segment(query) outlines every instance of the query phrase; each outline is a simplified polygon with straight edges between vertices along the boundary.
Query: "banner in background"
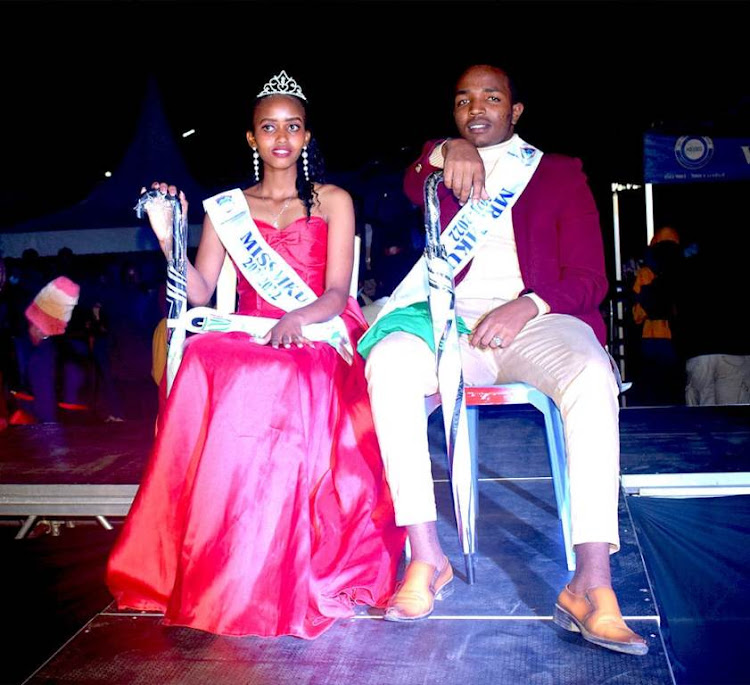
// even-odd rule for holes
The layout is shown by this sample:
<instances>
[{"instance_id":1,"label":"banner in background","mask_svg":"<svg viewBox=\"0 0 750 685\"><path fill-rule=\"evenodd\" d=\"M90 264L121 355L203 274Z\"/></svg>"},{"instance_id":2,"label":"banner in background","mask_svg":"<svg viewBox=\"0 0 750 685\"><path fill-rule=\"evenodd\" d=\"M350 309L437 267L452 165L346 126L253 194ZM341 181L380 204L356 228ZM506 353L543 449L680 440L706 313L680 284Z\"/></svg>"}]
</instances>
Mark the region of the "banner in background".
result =
<instances>
[{"instance_id":1,"label":"banner in background","mask_svg":"<svg viewBox=\"0 0 750 685\"><path fill-rule=\"evenodd\" d=\"M644 137L644 182L656 184L665 183L683 183L721 181L750 180L750 137L742 138L722 138L696 135L674 136L646 133Z\"/></svg>"}]
</instances>

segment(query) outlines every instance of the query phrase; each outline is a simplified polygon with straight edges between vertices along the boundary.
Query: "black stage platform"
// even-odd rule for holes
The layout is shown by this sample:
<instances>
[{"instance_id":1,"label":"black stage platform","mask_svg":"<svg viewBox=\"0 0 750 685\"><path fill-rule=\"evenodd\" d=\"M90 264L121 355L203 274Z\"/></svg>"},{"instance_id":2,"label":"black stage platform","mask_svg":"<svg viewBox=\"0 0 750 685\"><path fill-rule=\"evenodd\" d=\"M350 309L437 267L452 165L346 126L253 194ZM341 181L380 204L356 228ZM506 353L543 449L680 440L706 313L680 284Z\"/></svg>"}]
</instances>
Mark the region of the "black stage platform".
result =
<instances>
[{"instance_id":1,"label":"black stage platform","mask_svg":"<svg viewBox=\"0 0 750 685\"><path fill-rule=\"evenodd\" d=\"M3 549L3 581L9 597L0 683L71 683L288 684L377 684L465 682L477 685L504 683L561 685L598 683L637 684L694 683L665 637L659 597L629 504L644 485L638 481L622 489L620 508L622 551L612 557L613 578L624 617L649 640L649 655L640 658L621 655L595 647L557 628L550 619L556 594L569 578L546 452L541 414L529 406L486 408L480 416L480 490L476 584L467 585L456 534L443 452L439 412L430 418L435 480L439 497L439 535L458 575L456 592L428 620L412 625L385 623L376 612L363 610L353 619L341 621L317 640L218 637L192 630L162 627L159 615L115 611L103 583L103 566L128 504L128 487L135 488L153 435L153 422L126 422L121 424L16 426L0 434L0 541ZM735 473L740 481L750 472L750 406L726 408L640 407L621 410L622 475L671 474L673 482L690 473ZM738 680L721 679L723 664L716 664L714 685Z\"/></svg>"}]
</instances>

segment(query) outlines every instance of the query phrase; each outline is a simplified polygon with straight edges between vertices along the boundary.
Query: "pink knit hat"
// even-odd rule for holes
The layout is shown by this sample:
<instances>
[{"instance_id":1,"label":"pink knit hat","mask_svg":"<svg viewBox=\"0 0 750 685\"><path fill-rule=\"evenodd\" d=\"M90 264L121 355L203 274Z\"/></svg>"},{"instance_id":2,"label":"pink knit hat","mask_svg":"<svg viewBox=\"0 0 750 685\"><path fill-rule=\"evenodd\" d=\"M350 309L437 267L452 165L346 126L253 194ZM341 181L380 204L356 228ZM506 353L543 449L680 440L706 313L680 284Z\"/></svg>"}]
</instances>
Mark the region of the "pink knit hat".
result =
<instances>
[{"instance_id":1,"label":"pink knit hat","mask_svg":"<svg viewBox=\"0 0 750 685\"><path fill-rule=\"evenodd\" d=\"M45 335L50 336L63 334L71 318L72 312L78 301L80 289L79 285L64 276L60 276L43 287L26 310L25 314L28 320L39 328Z\"/></svg>"}]
</instances>

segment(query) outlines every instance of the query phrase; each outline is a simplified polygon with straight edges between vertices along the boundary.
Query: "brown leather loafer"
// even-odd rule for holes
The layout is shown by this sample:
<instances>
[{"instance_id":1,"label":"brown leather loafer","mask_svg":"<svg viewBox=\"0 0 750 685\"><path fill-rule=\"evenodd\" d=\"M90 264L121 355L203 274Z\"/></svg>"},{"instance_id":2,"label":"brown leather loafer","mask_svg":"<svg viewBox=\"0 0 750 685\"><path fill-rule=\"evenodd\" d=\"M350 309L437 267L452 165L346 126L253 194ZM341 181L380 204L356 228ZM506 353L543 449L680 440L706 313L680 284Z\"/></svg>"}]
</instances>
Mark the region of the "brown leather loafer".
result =
<instances>
[{"instance_id":1,"label":"brown leather loafer","mask_svg":"<svg viewBox=\"0 0 750 685\"><path fill-rule=\"evenodd\" d=\"M645 655L648 651L648 646L644 638L632 631L624 621L614 591L607 587L598 587L590 589L583 596L575 594L566 586L561 592L556 601L554 613L554 623L566 630L580 633L585 640L608 649L632 655Z\"/></svg>"},{"instance_id":2,"label":"brown leather loafer","mask_svg":"<svg viewBox=\"0 0 750 685\"><path fill-rule=\"evenodd\" d=\"M444 556L444 563L441 569L422 561L411 561L406 570L403 580L389 602L384 615L384 619L389 621L404 622L416 621L426 618L433 612L435 600L441 600L453 593L453 571L449 559Z\"/></svg>"}]
</instances>

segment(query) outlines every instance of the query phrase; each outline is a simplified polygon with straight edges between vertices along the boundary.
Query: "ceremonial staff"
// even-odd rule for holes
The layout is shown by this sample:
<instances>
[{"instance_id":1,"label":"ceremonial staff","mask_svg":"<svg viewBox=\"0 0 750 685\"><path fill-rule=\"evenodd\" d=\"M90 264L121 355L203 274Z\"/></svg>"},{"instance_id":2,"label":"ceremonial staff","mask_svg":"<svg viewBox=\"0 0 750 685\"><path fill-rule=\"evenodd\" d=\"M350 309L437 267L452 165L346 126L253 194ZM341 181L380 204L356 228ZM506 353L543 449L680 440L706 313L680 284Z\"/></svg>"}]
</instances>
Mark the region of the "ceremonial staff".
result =
<instances>
[{"instance_id":1,"label":"ceremonial staff","mask_svg":"<svg viewBox=\"0 0 750 685\"><path fill-rule=\"evenodd\" d=\"M186 334L183 315L187 308L187 214L183 209L179 196L153 189L142 193L135 208L138 218L142 218L145 212L151 220L157 237L166 238L167 276L166 294L167 310L167 341L166 390L168 395L181 361Z\"/></svg>"},{"instance_id":2,"label":"ceremonial staff","mask_svg":"<svg viewBox=\"0 0 750 685\"><path fill-rule=\"evenodd\" d=\"M477 494L475 490L470 449L463 380L455 313L455 291L452 267L448 261L445 248L440 239L440 215L437 188L444 176L441 170L428 175L424 188L426 242L425 257L428 272L429 290L428 299L433 328L439 391L441 398L447 452L457 529L465 559L468 582L474 583L474 556L476 549L476 528Z\"/></svg>"}]
</instances>

